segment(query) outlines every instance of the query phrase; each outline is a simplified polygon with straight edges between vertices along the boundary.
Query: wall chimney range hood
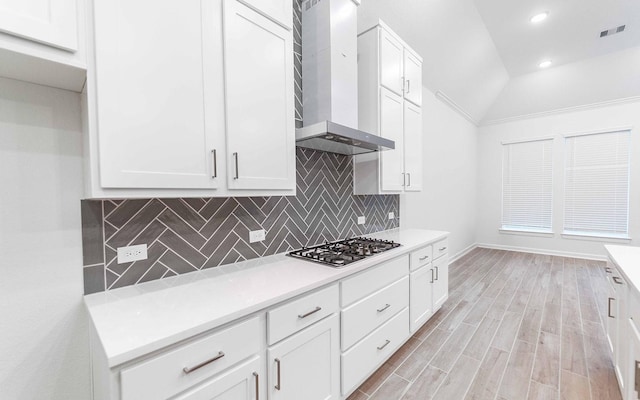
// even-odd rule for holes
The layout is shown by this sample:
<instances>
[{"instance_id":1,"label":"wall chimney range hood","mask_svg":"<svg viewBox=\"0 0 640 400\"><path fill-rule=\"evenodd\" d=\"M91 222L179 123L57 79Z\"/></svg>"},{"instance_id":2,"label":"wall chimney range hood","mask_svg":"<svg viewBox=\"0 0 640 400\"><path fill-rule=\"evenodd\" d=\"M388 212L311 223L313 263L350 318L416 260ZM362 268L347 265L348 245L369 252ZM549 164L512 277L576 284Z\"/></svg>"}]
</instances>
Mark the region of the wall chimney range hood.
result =
<instances>
[{"instance_id":1,"label":"wall chimney range hood","mask_svg":"<svg viewBox=\"0 0 640 400\"><path fill-rule=\"evenodd\" d=\"M393 141L358 129L357 21L357 7L361 1L355 0L305 0L302 5L302 63L303 127L296 130L296 146L333 153L352 155L394 149L395 145Z\"/></svg>"}]
</instances>

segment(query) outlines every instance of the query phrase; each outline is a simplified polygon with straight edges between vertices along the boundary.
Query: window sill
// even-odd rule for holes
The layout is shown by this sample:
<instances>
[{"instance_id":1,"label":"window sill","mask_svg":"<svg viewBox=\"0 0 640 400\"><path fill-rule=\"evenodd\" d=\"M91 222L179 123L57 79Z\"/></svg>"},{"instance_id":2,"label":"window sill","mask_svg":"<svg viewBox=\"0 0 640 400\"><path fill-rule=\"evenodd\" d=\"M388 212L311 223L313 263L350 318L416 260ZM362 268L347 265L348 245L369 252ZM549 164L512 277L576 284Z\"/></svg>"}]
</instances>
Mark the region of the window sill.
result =
<instances>
[{"instance_id":1,"label":"window sill","mask_svg":"<svg viewBox=\"0 0 640 400\"><path fill-rule=\"evenodd\" d=\"M499 228L499 232L502 234L517 235L527 236L546 237L554 237L554 233L552 231L538 230L523 230L503 228Z\"/></svg>"},{"instance_id":2,"label":"window sill","mask_svg":"<svg viewBox=\"0 0 640 400\"><path fill-rule=\"evenodd\" d=\"M626 243L630 242L633 238L626 236L614 236L602 234L597 234L570 232L563 232L561 235L562 238L574 240L582 240L602 242L611 242L615 243L617 242L622 243Z\"/></svg>"}]
</instances>

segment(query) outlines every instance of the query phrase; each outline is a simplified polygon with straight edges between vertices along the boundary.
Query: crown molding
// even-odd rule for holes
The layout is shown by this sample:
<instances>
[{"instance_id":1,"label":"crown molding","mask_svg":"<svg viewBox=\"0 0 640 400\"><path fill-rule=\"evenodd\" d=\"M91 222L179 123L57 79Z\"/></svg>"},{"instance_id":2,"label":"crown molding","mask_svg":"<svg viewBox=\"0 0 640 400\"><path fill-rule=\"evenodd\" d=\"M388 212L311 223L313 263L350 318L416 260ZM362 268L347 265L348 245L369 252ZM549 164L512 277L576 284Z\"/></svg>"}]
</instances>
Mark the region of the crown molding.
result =
<instances>
[{"instance_id":1,"label":"crown molding","mask_svg":"<svg viewBox=\"0 0 640 400\"><path fill-rule=\"evenodd\" d=\"M476 120L460 106L454 101L441 91L436 91L435 96L437 98L459 114L475 126L478 127L480 123Z\"/></svg>"}]
</instances>

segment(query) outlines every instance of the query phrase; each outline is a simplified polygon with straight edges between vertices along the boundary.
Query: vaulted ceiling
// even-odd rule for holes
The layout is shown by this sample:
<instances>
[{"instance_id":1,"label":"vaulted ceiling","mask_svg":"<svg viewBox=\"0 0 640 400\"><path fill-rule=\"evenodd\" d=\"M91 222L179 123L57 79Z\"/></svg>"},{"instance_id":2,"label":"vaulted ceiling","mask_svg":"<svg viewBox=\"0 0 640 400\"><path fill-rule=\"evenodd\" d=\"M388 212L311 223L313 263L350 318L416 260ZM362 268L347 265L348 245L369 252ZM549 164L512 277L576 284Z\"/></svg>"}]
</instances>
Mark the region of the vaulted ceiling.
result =
<instances>
[{"instance_id":1,"label":"vaulted ceiling","mask_svg":"<svg viewBox=\"0 0 640 400\"><path fill-rule=\"evenodd\" d=\"M611 101L617 98L629 98L640 95L640 0L519 0L363 0L358 12L360 31L382 19L424 58L423 79L426 87L453 105L466 117L477 124L487 119L498 119L543 112L553 108L565 108L584 104ZM625 25L624 32L601 38L599 32ZM545 21L535 24L530 22L531 16L544 11L550 14ZM538 65L544 60L552 60L551 67L541 70Z\"/></svg>"}]
</instances>

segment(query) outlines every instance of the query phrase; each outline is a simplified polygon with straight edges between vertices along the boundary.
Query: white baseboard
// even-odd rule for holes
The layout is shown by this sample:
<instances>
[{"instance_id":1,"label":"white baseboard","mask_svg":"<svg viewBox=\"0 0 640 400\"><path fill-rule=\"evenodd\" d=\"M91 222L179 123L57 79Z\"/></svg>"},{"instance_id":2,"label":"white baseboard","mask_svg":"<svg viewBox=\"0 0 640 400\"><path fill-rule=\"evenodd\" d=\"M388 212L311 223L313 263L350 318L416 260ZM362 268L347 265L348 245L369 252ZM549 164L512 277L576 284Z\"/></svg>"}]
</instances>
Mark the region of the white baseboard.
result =
<instances>
[{"instance_id":1,"label":"white baseboard","mask_svg":"<svg viewBox=\"0 0 640 400\"><path fill-rule=\"evenodd\" d=\"M584 259L602 261L606 261L607 257L604 255L600 255L559 251L544 249L540 249L524 247L510 246L500 245L494 244L478 243L476 247L492 249L538 254Z\"/></svg>"},{"instance_id":2,"label":"white baseboard","mask_svg":"<svg viewBox=\"0 0 640 400\"><path fill-rule=\"evenodd\" d=\"M450 264L456 261L464 256L473 250L477 247L478 247L477 243L472 244L466 248L460 251L450 258L449 261Z\"/></svg>"}]
</instances>

